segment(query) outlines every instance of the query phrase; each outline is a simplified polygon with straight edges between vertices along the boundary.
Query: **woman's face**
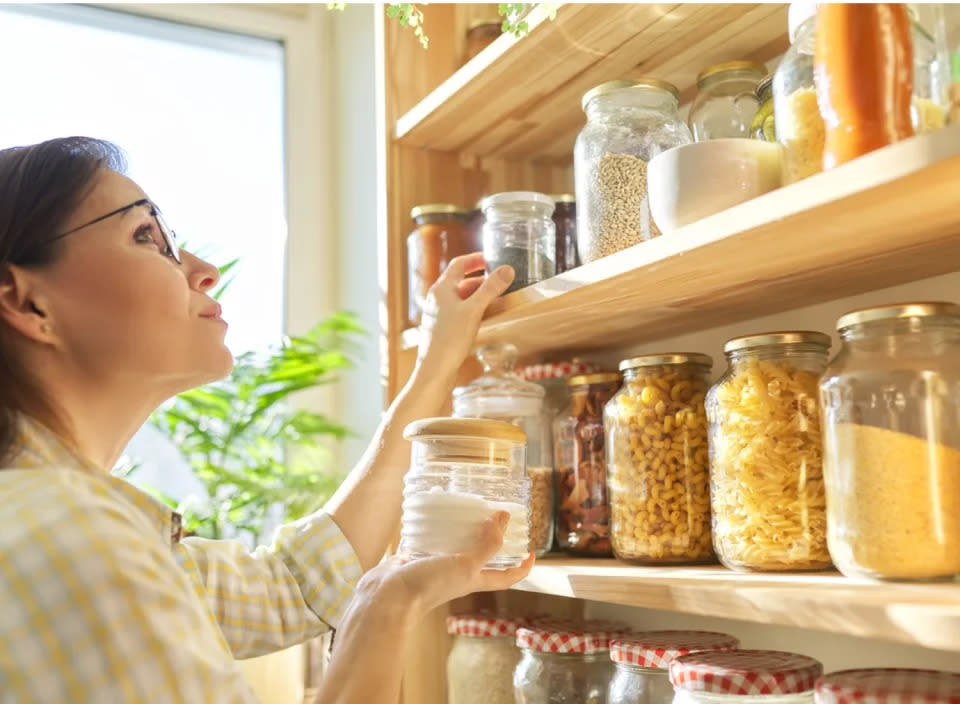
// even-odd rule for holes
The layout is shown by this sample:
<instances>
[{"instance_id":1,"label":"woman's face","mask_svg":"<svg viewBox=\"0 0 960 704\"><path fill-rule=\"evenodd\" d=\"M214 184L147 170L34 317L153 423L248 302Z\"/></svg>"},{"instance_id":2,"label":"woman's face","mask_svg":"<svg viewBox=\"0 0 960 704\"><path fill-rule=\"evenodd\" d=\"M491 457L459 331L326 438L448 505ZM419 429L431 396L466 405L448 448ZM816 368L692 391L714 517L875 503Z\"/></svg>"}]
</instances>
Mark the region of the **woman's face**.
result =
<instances>
[{"instance_id":1,"label":"woman's face","mask_svg":"<svg viewBox=\"0 0 960 704\"><path fill-rule=\"evenodd\" d=\"M148 205L141 205L104 219L62 239L62 253L53 265L42 270L45 309L66 361L90 378L122 382L131 390L166 396L223 377L231 370L232 358L224 343L227 325L220 316L220 307L208 294L219 278L217 268L183 251L181 264L164 252L162 235ZM147 196L129 177L104 169L94 187L62 229L66 232Z\"/></svg>"}]
</instances>

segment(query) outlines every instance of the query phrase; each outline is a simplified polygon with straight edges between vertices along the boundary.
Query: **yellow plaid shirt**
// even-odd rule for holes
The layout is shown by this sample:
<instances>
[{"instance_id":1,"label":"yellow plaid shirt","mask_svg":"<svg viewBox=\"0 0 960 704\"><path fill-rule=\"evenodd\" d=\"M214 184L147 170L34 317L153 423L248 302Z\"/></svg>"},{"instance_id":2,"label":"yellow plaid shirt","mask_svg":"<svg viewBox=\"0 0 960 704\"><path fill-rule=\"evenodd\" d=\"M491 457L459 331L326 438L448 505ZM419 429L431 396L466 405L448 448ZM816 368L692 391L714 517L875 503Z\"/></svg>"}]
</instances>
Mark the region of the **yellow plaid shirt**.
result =
<instances>
[{"instance_id":1,"label":"yellow plaid shirt","mask_svg":"<svg viewBox=\"0 0 960 704\"><path fill-rule=\"evenodd\" d=\"M234 660L265 654L303 641L337 626L361 572L354 550L329 516L321 512L279 529L272 546L249 553L239 543L180 537L180 516L158 501L69 451L53 434L38 423L23 418L11 461L0 472L0 704L150 702L195 704L255 701Z\"/></svg>"}]
</instances>

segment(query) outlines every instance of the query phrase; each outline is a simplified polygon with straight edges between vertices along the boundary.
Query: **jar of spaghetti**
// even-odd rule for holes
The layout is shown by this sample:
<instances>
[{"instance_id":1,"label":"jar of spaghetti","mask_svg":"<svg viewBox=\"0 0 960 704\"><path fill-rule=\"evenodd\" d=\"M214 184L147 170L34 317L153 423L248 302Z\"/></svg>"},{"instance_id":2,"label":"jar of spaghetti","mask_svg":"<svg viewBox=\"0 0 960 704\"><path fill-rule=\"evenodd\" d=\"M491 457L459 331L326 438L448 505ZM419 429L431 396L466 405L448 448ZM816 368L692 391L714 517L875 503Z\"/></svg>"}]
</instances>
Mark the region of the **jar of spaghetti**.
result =
<instances>
[{"instance_id":1,"label":"jar of spaghetti","mask_svg":"<svg viewBox=\"0 0 960 704\"><path fill-rule=\"evenodd\" d=\"M438 203L416 206L411 211L411 216L416 226L407 239L408 267L408 324L412 326L419 325L428 292L453 258L480 250L469 236L467 227L468 213L453 204Z\"/></svg>"}]
</instances>

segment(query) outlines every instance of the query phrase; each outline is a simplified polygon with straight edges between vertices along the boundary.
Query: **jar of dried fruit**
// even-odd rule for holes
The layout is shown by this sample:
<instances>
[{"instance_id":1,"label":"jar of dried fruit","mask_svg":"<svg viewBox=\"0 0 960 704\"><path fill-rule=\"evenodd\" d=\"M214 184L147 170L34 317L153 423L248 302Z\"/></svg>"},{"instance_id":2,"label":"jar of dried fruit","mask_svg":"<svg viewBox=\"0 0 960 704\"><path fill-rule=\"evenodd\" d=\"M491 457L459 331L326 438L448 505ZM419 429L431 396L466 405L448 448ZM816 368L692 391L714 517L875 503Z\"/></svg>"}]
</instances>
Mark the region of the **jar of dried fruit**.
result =
<instances>
[{"instance_id":1,"label":"jar of dried fruit","mask_svg":"<svg viewBox=\"0 0 960 704\"><path fill-rule=\"evenodd\" d=\"M612 556L609 531L609 517L604 446L603 407L618 390L622 378L616 373L602 373L572 377L569 381L571 393L571 405L568 411L557 419L554 430L557 495L557 541L561 549L573 554L599 556Z\"/></svg>"},{"instance_id":2,"label":"jar of dried fruit","mask_svg":"<svg viewBox=\"0 0 960 704\"><path fill-rule=\"evenodd\" d=\"M605 406L604 417L607 439L606 449L611 512L611 534L614 553L622 560L643 564L708 562L713 559L711 528L706 417L704 403L712 361L710 357L702 354L657 354L624 360L619 367L624 374L624 388Z\"/></svg>"},{"instance_id":3,"label":"jar of dried fruit","mask_svg":"<svg viewBox=\"0 0 960 704\"><path fill-rule=\"evenodd\" d=\"M906 303L852 312L839 318L838 325L843 347L824 373L820 386L824 415L824 473L826 481L830 551L842 573L853 576L893 579L950 579L960 576L960 412L960 306L948 303Z\"/></svg>"},{"instance_id":4,"label":"jar of dried fruit","mask_svg":"<svg viewBox=\"0 0 960 704\"><path fill-rule=\"evenodd\" d=\"M634 81L619 80L601 84L586 93L581 102L588 121L577 137L574 155L577 209L577 242L581 262L588 263L661 234L651 218L647 189L647 164L654 156L675 146L692 143L693 137L678 113L678 90L671 84L651 77Z\"/></svg>"},{"instance_id":5,"label":"jar of dried fruit","mask_svg":"<svg viewBox=\"0 0 960 704\"><path fill-rule=\"evenodd\" d=\"M729 365L725 374L707 393L706 410L709 423L711 492L714 544L720 560L731 569L766 571L808 570L825 569L831 564L826 541L826 501L824 487L818 389L818 379L826 366L831 338L819 332L774 332L728 340L724 348Z\"/></svg>"},{"instance_id":6,"label":"jar of dried fruit","mask_svg":"<svg viewBox=\"0 0 960 704\"><path fill-rule=\"evenodd\" d=\"M467 226L468 214L456 205L441 203L417 205L411 211L411 216L416 226L407 238L408 268L408 324L412 326L419 325L423 308L428 292L452 259L478 250L474 239L469 236Z\"/></svg>"}]
</instances>

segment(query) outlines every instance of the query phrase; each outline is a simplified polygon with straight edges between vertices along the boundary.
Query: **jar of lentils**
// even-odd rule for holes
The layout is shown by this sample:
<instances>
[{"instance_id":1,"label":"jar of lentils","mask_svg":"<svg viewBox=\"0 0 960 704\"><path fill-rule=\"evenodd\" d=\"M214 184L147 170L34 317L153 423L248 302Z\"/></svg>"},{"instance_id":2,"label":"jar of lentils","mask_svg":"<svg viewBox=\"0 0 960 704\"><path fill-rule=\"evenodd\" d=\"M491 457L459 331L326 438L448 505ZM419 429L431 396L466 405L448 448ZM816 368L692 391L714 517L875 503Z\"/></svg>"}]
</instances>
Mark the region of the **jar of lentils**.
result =
<instances>
[{"instance_id":1,"label":"jar of lentils","mask_svg":"<svg viewBox=\"0 0 960 704\"><path fill-rule=\"evenodd\" d=\"M516 647L516 631L524 622L517 619L482 614L447 617L447 631L455 637L447 661L448 704L514 704L513 685L513 674L522 652Z\"/></svg>"},{"instance_id":2,"label":"jar of lentils","mask_svg":"<svg viewBox=\"0 0 960 704\"><path fill-rule=\"evenodd\" d=\"M799 654L777 651L751 650L731 650L693 653L676 658L669 665L670 680L675 690L674 704L813 704L815 683L824 671L821 663L813 658Z\"/></svg>"},{"instance_id":3,"label":"jar of lentils","mask_svg":"<svg viewBox=\"0 0 960 704\"><path fill-rule=\"evenodd\" d=\"M712 361L709 356L689 353L648 355L626 360L619 364L624 376L624 387L607 405L604 412L604 424L607 436L606 455L611 512L611 537L613 550L618 559L641 564L706 562L713 560L708 462L707 427L704 403Z\"/></svg>"}]
</instances>

